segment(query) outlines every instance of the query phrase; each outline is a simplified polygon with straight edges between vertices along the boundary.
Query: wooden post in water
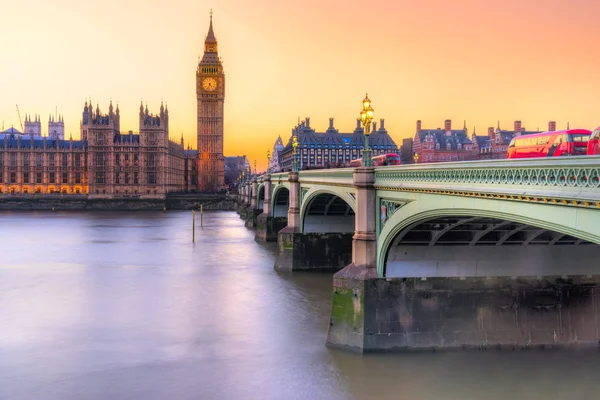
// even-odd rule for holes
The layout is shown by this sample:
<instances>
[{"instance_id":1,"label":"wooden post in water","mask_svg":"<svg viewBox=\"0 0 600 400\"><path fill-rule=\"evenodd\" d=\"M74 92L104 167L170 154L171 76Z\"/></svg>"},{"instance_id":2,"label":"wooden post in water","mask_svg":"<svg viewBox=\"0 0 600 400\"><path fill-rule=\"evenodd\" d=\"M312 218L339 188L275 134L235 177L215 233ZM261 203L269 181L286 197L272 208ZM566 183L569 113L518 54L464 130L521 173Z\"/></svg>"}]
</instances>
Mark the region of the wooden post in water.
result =
<instances>
[{"instance_id":1,"label":"wooden post in water","mask_svg":"<svg viewBox=\"0 0 600 400\"><path fill-rule=\"evenodd\" d=\"M195 243L195 212L196 211L192 210L192 242Z\"/></svg>"},{"instance_id":2,"label":"wooden post in water","mask_svg":"<svg viewBox=\"0 0 600 400\"><path fill-rule=\"evenodd\" d=\"M202 228L203 226L203 206L204 205L200 204L200 224Z\"/></svg>"}]
</instances>

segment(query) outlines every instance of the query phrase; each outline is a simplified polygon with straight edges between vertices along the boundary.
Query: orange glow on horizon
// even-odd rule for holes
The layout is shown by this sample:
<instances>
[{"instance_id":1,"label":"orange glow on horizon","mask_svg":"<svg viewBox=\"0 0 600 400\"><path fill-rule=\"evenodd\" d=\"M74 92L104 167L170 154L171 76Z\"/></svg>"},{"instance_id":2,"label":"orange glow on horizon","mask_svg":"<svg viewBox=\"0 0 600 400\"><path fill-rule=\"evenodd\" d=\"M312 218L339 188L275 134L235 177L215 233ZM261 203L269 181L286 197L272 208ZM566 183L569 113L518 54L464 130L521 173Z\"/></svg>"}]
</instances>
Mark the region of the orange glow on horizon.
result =
<instances>
[{"instance_id":1,"label":"orange glow on horizon","mask_svg":"<svg viewBox=\"0 0 600 400\"><path fill-rule=\"evenodd\" d=\"M384 117L389 134L400 145L403 138L414 136L416 119L422 120L423 128L442 127L445 119L452 119L453 127L462 128L465 119L469 132L485 133L490 125L512 130L513 120L521 120L527 129L546 129L549 120L557 120L557 130L567 125L594 130L600 123L597 94L599 89L600 37L594 25L600 12L600 2L592 0L569 2L562 0L505 0L500 3L476 0L371 1L366 12L362 1L348 0L285 2L274 0L222 0L217 3L206 0L80 2L73 0L25 0L4 4L1 78L0 119L6 128L21 128L15 105L19 106L23 120L26 114L42 115L42 131L46 134L48 113L64 115L66 137L79 138L79 122L86 97L106 112L111 98L120 105L122 131L137 130L140 99L156 114L162 99L168 103L171 137L178 142L182 132L186 143L196 148L196 120L195 75L198 59L202 55L212 7L215 33L226 74L225 120L225 156L246 154L252 166L256 159L259 171L267 168L266 152L280 135L286 144L297 118L311 117L311 126L323 133L331 116L340 132L352 132L366 91L373 102L375 122Z\"/></svg>"}]
</instances>

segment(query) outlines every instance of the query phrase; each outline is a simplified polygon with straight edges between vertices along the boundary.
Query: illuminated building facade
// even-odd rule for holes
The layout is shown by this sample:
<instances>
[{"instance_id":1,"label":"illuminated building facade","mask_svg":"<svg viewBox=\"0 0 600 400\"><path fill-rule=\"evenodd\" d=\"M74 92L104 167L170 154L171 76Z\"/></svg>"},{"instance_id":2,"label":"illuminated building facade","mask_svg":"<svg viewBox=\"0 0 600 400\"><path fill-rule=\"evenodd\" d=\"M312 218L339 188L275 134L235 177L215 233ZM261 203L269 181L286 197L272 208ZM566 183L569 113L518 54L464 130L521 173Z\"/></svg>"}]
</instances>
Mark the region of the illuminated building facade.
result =
<instances>
[{"instance_id":1,"label":"illuminated building facade","mask_svg":"<svg viewBox=\"0 0 600 400\"><path fill-rule=\"evenodd\" d=\"M204 54L198 65L196 74L197 112L198 169L197 189L202 192L215 192L221 190L224 186L224 178L225 170L224 166L223 143L224 127L223 123L225 88L225 77L222 64L218 54L218 44L213 31L211 11L209 31L205 40L204 49Z\"/></svg>"},{"instance_id":2,"label":"illuminated building facade","mask_svg":"<svg viewBox=\"0 0 600 400\"><path fill-rule=\"evenodd\" d=\"M292 139L296 135L298 142L297 154L299 169L335 168L347 166L352 160L361 158L361 154L364 144L364 131L358 119L355 130L350 133L340 133L334 126L334 119L330 117L328 129L324 132L316 132L310 125L310 118L307 118L292 129L292 134L286 146L278 152L280 156L278 160L281 170L288 171L292 169L293 154ZM369 139L372 156L383 154L398 154L398 147L385 128L385 121L381 118L379 127L373 122Z\"/></svg>"},{"instance_id":3,"label":"illuminated building facade","mask_svg":"<svg viewBox=\"0 0 600 400\"><path fill-rule=\"evenodd\" d=\"M183 142L177 143L168 138L168 111L161 103L160 113L156 115L150 113L140 105L139 122L139 133L135 134L131 131L125 134L120 132L120 114L118 106L114 111L111 102L108 114L102 114L98 106L94 112L91 104L86 103L82 114L81 127L81 140L61 140L59 135L41 137L36 125L25 129L28 134L23 134L12 128L0 135L0 192L12 194L86 194L91 198L164 198L168 192L180 192L185 190L185 166ZM48 132L52 134L50 123Z\"/></svg>"}]
</instances>

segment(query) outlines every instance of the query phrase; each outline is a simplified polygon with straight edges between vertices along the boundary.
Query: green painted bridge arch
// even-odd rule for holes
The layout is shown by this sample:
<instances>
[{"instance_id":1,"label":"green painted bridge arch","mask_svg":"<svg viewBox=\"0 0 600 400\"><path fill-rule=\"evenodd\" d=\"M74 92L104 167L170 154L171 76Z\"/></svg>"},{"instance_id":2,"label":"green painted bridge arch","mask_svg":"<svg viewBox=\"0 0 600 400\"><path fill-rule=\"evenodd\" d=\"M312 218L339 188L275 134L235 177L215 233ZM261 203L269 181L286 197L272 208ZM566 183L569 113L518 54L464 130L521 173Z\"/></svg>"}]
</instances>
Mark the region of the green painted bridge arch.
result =
<instances>
[{"instance_id":1,"label":"green painted bridge arch","mask_svg":"<svg viewBox=\"0 0 600 400\"><path fill-rule=\"evenodd\" d=\"M287 217L287 210L289 206L289 198L290 186L287 173L277 173L271 175L271 194L270 198L271 204L269 215L271 217Z\"/></svg>"},{"instance_id":2,"label":"green painted bridge arch","mask_svg":"<svg viewBox=\"0 0 600 400\"><path fill-rule=\"evenodd\" d=\"M509 244L525 246L534 244L561 245L600 244L600 159L596 157L572 157L557 159L501 160L493 161L406 166L402 168L382 169L376 171L377 205L377 269L379 276L388 276L386 266L392 246L405 243L415 246L427 246L431 254L437 251L430 248L437 245L456 246L461 244L472 247L480 244L493 245L488 251L506 254L496 247ZM555 254L558 250L538 249L540 254ZM455 236L454 241L439 242L444 235ZM578 253L590 250L577 249ZM471 248L467 252L477 252Z\"/></svg>"},{"instance_id":3,"label":"green painted bridge arch","mask_svg":"<svg viewBox=\"0 0 600 400\"><path fill-rule=\"evenodd\" d=\"M429 238L428 246L449 245L446 240L437 240L443 235L457 236L462 228L481 225L481 232L473 232L470 241L464 240L461 244L480 244L484 242L473 241L477 235L499 235L496 246L514 244L515 240L502 239L502 235L515 235L522 238L522 245L540 244L545 241L552 245L564 245L574 238L573 244L600 243L600 156L583 156L577 157L457 162L379 167L374 170L372 209L376 211L367 219L375 219L376 257L375 261L378 275L383 278L386 273L386 261L390 248L400 235L407 238L427 226L438 236ZM368 207L357 203L358 188L353 178L354 168L302 171L298 173L299 232L303 232L312 206L326 207L337 201L338 213L352 214L357 222ZM279 195L284 189L289 196L291 192L289 173L271 174L271 215L276 212ZM347 205L347 212L339 211L342 202ZM485 231L496 225L501 225L492 233ZM443 226L439 231L430 226ZM509 229L501 235L499 229ZM311 231L320 229L312 226Z\"/></svg>"},{"instance_id":4,"label":"green painted bridge arch","mask_svg":"<svg viewBox=\"0 0 600 400\"><path fill-rule=\"evenodd\" d=\"M354 232L356 207L355 191L352 180L352 169L339 169L337 170L314 170L301 174L299 179L300 185L300 232Z\"/></svg>"}]
</instances>

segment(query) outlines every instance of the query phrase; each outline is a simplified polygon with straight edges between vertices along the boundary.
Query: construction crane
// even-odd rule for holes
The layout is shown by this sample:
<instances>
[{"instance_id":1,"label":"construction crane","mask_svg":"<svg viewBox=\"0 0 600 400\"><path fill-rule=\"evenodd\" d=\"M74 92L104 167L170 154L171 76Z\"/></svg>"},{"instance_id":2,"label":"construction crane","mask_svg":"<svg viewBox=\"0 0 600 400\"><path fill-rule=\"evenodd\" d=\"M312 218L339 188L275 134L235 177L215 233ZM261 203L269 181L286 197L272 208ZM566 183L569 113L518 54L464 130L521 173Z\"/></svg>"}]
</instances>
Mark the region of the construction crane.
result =
<instances>
[{"instance_id":1,"label":"construction crane","mask_svg":"<svg viewBox=\"0 0 600 400\"><path fill-rule=\"evenodd\" d=\"M21 129L22 134L24 131L24 129L20 113L18 106L18 105L17 103L16 107L20 123Z\"/></svg>"}]
</instances>

